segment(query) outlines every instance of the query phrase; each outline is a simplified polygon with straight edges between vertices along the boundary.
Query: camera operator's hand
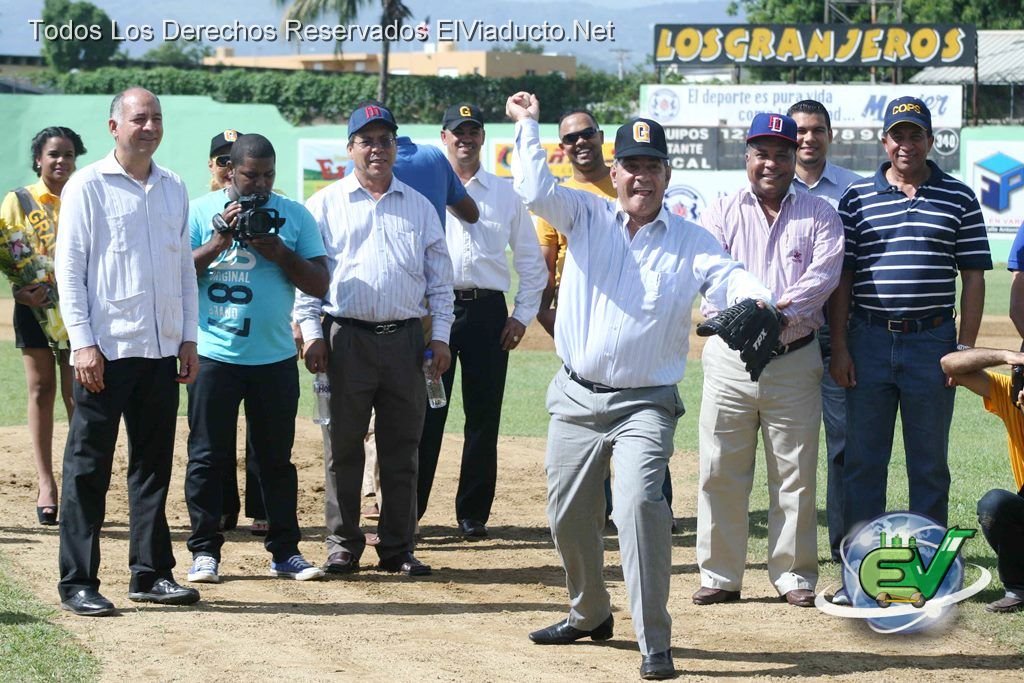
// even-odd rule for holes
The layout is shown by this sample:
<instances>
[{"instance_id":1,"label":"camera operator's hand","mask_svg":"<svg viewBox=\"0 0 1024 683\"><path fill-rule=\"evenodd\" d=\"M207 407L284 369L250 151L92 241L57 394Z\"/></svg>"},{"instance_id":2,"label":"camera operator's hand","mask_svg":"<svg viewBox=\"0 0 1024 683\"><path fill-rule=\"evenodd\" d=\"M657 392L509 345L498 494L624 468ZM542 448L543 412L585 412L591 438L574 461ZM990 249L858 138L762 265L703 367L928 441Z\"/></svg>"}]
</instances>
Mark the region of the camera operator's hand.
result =
<instances>
[{"instance_id":1,"label":"camera operator's hand","mask_svg":"<svg viewBox=\"0 0 1024 683\"><path fill-rule=\"evenodd\" d=\"M308 371L313 374L326 371L328 362L328 348L325 339L314 339L306 342L303 353L304 361Z\"/></svg>"},{"instance_id":2,"label":"camera operator's hand","mask_svg":"<svg viewBox=\"0 0 1024 683\"><path fill-rule=\"evenodd\" d=\"M232 202L226 206L223 212L214 217L212 228L213 234L207 242L192 250L194 264L198 275L204 274L210 266L219 256L233 245L235 240L233 228L236 226L241 207L238 202ZM217 223L222 223L221 228L225 225L232 229L222 230L218 229Z\"/></svg>"},{"instance_id":3,"label":"camera operator's hand","mask_svg":"<svg viewBox=\"0 0 1024 683\"><path fill-rule=\"evenodd\" d=\"M280 263L291 251L281 240L279 236L275 234L270 234L251 237L247 241L248 245L269 261L276 263Z\"/></svg>"}]
</instances>

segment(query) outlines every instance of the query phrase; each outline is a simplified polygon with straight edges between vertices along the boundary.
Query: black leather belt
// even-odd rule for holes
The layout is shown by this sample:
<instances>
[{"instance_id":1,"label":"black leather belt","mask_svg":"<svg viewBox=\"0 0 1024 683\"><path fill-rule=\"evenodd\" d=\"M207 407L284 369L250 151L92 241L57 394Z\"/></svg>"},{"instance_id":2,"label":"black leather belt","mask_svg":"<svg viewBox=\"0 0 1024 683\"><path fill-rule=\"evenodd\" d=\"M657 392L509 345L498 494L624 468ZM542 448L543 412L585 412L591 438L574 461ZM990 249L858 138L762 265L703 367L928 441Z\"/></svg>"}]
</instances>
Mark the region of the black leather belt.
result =
<instances>
[{"instance_id":1,"label":"black leather belt","mask_svg":"<svg viewBox=\"0 0 1024 683\"><path fill-rule=\"evenodd\" d=\"M482 299L503 293L497 290L481 289L464 289L462 290L454 290L455 298L456 301L468 301Z\"/></svg>"},{"instance_id":2,"label":"black leather belt","mask_svg":"<svg viewBox=\"0 0 1024 683\"><path fill-rule=\"evenodd\" d=\"M622 389L611 387L603 384L592 382L581 377L566 366L562 366L569 378L581 386L594 393L608 393L622 391Z\"/></svg>"},{"instance_id":3,"label":"black leather belt","mask_svg":"<svg viewBox=\"0 0 1024 683\"><path fill-rule=\"evenodd\" d=\"M785 345L779 344L772 353L772 357L777 357L797 350L811 343L815 338L815 333L812 332Z\"/></svg>"},{"instance_id":4,"label":"black leather belt","mask_svg":"<svg viewBox=\"0 0 1024 683\"><path fill-rule=\"evenodd\" d=\"M352 326L361 329L369 331L377 335L388 335L393 334L405 326L418 321L418 318L391 321L377 322L364 321L352 318L343 318L334 318L339 324Z\"/></svg>"},{"instance_id":5,"label":"black leather belt","mask_svg":"<svg viewBox=\"0 0 1024 683\"><path fill-rule=\"evenodd\" d=\"M892 320L876 315L860 311L855 311L854 316L865 320L869 325L886 328L889 332L910 333L915 333L935 328L954 318L955 313L952 308L943 313L918 319Z\"/></svg>"}]
</instances>

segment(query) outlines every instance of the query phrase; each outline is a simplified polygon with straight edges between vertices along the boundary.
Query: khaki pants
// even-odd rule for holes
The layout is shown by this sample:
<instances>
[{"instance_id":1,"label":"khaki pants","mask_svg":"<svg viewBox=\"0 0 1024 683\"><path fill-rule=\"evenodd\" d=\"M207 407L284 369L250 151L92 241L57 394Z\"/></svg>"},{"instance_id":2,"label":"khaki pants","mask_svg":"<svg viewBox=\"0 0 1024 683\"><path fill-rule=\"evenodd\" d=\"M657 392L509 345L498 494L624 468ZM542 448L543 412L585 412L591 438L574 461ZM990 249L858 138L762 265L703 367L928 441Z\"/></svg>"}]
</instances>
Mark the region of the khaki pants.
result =
<instances>
[{"instance_id":1,"label":"khaki pants","mask_svg":"<svg viewBox=\"0 0 1024 683\"><path fill-rule=\"evenodd\" d=\"M703 587L740 591L747 555L749 497L753 482L758 431L763 437L769 494L767 566L769 577L780 595L795 589L814 589L817 581L816 471L821 410L820 380L823 372L819 346L815 342L771 361L757 382L751 382L737 351L730 350L718 337L711 338L703 351L704 384L700 420L700 457L696 554Z\"/></svg>"}]
</instances>

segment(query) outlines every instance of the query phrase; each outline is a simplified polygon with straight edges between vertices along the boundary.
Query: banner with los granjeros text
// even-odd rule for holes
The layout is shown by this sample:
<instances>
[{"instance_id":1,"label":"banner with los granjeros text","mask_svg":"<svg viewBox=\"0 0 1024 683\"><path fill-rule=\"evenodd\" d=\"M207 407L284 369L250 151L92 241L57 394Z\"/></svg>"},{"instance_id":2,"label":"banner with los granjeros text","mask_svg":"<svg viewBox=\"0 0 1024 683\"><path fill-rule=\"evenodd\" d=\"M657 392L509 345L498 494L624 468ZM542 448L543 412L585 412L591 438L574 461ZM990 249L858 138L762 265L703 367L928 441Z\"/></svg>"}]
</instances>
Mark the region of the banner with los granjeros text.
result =
<instances>
[{"instance_id":1,"label":"banner with los granjeros text","mask_svg":"<svg viewBox=\"0 0 1024 683\"><path fill-rule=\"evenodd\" d=\"M816 66L972 66L976 60L977 34L974 26L954 24L914 24L892 25L868 24L656 24L654 30L654 62L656 66L679 65Z\"/></svg>"}]
</instances>

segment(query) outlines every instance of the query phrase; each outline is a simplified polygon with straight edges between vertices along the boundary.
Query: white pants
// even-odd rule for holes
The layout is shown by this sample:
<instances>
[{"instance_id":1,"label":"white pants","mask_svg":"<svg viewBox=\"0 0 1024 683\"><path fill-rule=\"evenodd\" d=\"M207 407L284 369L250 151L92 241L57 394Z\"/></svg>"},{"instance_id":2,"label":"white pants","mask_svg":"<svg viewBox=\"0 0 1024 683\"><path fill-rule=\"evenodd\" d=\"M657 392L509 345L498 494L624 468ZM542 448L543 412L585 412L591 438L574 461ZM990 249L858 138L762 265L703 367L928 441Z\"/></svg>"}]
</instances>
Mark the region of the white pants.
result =
<instances>
[{"instance_id":1,"label":"white pants","mask_svg":"<svg viewBox=\"0 0 1024 683\"><path fill-rule=\"evenodd\" d=\"M814 589L817 581L816 476L821 408L820 381L823 372L819 347L816 342L772 360L756 382L751 382L737 351L731 350L716 336L706 344L703 354L704 383L700 421L700 460L696 554L703 587L740 591L747 555L749 497L753 482L758 431L763 437L769 495L767 568L769 576L780 596L794 589Z\"/></svg>"}]
</instances>

